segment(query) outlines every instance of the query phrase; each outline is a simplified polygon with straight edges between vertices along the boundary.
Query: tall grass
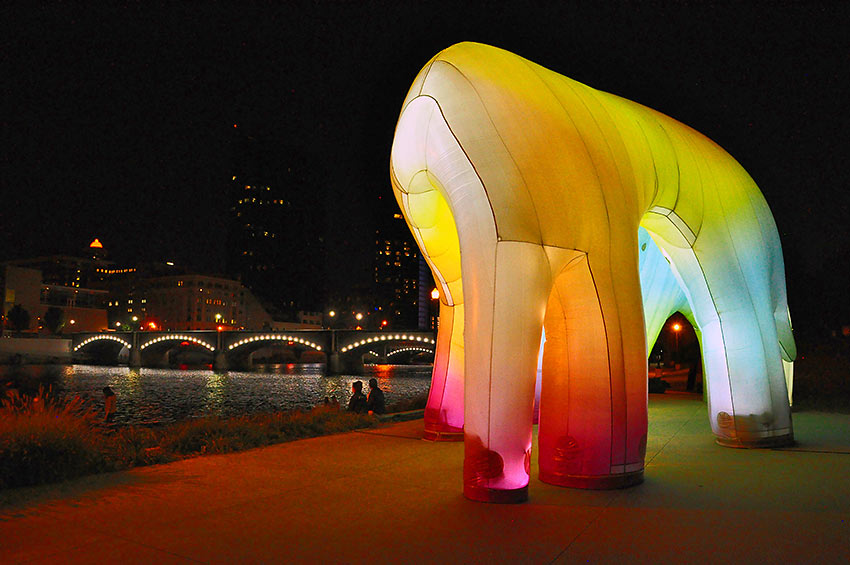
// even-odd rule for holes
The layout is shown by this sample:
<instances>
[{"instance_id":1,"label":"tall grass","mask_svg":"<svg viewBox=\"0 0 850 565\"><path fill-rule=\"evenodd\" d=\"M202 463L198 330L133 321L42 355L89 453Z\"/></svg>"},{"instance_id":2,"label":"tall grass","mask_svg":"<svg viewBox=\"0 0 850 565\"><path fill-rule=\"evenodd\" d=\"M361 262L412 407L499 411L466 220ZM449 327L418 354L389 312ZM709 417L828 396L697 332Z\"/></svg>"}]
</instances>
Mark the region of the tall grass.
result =
<instances>
[{"instance_id":1,"label":"tall grass","mask_svg":"<svg viewBox=\"0 0 850 565\"><path fill-rule=\"evenodd\" d=\"M373 417L363 414L354 414L323 406L311 410L252 415L226 419L218 417L204 417L153 429L138 426L110 427L103 425L92 411L86 408L78 397L68 400L53 399L49 392L40 389L38 395L30 396L13 393L0 403L0 489L58 481L83 475L169 461L202 454L231 452L298 439L342 432L378 425Z\"/></svg>"},{"instance_id":2,"label":"tall grass","mask_svg":"<svg viewBox=\"0 0 850 565\"><path fill-rule=\"evenodd\" d=\"M35 396L21 395L13 390L0 405L0 488L37 484L70 478L89 473L107 470L109 466L102 452L100 436L94 425L95 415L90 411L86 410L80 398L76 397L66 402L53 398L49 391L42 387Z\"/></svg>"}]
</instances>

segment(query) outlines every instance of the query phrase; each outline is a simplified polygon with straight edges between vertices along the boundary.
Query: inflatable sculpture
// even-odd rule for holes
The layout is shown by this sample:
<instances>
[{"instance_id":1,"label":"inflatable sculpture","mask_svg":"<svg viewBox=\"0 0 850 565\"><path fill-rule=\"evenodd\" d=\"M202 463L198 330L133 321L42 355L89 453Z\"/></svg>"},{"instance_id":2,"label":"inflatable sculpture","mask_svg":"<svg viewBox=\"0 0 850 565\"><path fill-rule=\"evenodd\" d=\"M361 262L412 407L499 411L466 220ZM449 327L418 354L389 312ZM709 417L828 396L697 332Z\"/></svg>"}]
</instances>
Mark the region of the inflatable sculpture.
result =
<instances>
[{"instance_id":1,"label":"inflatable sculpture","mask_svg":"<svg viewBox=\"0 0 850 565\"><path fill-rule=\"evenodd\" d=\"M481 44L461 43L441 52L419 72L403 104L391 152L391 179L396 197L440 290L440 324L431 393L426 411L426 439L465 441L464 494L472 500L510 503L526 499L531 463L532 419L538 352L545 327L539 412L538 477L549 484L586 488L619 488L642 481L647 437L647 335L653 342L667 317L678 309L691 319L701 342L712 431L720 444L743 447L778 445L793 441L788 391L795 349L786 302L783 260L777 230L768 206L753 180L729 154L704 136L673 119L631 101L593 89L505 51Z\"/></svg>"}]
</instances>

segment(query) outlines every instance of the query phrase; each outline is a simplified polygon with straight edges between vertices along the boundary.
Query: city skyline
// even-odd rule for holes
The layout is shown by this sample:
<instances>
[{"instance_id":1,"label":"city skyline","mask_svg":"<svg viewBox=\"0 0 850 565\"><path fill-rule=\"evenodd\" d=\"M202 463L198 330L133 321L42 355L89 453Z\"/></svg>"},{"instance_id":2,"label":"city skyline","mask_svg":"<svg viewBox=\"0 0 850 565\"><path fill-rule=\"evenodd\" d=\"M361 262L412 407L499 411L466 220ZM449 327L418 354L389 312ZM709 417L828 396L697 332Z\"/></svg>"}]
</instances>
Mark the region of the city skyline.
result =
<instances>
[{"instance_id":1,"label":"city skyline","mask_svg":"<svg viewBox=\"0 0 850 565\"><path fill-rule=\"evenodd\" d=\"M5 11L10 26L3 49L13 77L7 91L12 112L4 121L3 259L73 251L98 237L109 250L130 260L172 260L212 272L225 272L225 236L232 151L227 142L233 125L260 131L282 147L295 146L316 180L317 198L327 203L327 211L313 219L327 228L327 284L332 288L372 278L373 229L396 210L388 179L389 147L401 102L412 79L427 59L453 43L470 39L503 47L589 85L645 104L701 131L737 158L759 184L777 221L784 250L792 314L798 329L845 322L850 314L837 268L850 251L848 232L846 90L848 8L841 6L716 7L672 5L599 7L469 3L451 8L434 3L370 4L290 4L269 10L183 7L165 11L128 6L89 11L60 6Z\"/></svg>"}]
</instances>

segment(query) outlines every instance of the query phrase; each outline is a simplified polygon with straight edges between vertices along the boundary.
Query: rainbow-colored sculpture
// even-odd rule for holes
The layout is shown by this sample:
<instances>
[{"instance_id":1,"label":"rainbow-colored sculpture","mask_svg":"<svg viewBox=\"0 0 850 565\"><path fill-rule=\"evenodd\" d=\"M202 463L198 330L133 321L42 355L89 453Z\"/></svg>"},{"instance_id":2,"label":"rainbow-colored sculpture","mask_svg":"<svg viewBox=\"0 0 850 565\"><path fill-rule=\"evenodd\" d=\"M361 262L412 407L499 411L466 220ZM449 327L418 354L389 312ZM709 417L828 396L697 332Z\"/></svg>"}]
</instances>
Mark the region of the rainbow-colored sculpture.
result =
<instances>
[{"instance_id":1,"label":"rainbow-colored sculpture","mask_svg":"<svg viewBox=\"0 0 850 565\"><path fill-rule=\"evenodd\" d=\"M431 393L426 411L426 439L465 440L464 495L477 501L510 502L526 499L531 462L532 414L541 332L546 325L539 424L539 474L542 482L582 488L618 488L642 481L647 432L647 336L654 341L668 315L678 310L690 318L700 337L712 429L720 444L746 447L784 444L793 440L788 390L795 347L787 308L783 260L776 226L764 198L746 171L717 144L679 122L634 102L590 88L508 52L481 44L461 43L441 52L420 71L404 101L392 148L391 175L395 196L441 290L440 324Z\"/></svg>"}]
</instances>

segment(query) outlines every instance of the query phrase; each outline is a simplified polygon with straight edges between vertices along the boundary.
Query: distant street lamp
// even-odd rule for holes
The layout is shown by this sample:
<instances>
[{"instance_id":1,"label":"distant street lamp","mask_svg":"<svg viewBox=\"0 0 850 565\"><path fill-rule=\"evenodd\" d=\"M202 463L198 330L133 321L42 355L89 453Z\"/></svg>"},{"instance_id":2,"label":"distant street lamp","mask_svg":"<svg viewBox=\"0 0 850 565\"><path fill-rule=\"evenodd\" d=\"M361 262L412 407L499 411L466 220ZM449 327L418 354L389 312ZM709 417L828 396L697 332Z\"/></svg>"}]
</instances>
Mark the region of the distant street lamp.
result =
<instances>
[{"instance_id":1,"label":"distant street lamp","mask_svg":"<svg viewBox=\"0 0 850 565\"><path fill-rule=\"evenodd\" d=\"M336 312L334 310L330 310L328 315L332 318L336 316Z\"/></svg>"},{"instance_id":2,"label":"distant street lamp","mask_svg":"<svg viewBox=\"0 0 850 565\"><path fill-rule=\"evenodd\" d=\"M675 362L678 363L679 361L679 348L678 344L679 340L679 334L682 328L682 326L678 323L673 323L672 327L675 337Z\"/></svg>"},{"instance_id":3,"label":"distant street lamp","mask_svg":"<svg viewBox=\"0 0 850 565\"><path fill-rule=\"evenodd\" d=\"M355 318L358 322L359 321L363 319L363 314L361 313L356 313Z\"/></svg>"},{"instance_id":4,"label":"distant street lamp","mask_svg":"<svg viewBox=\"0 0 850 565\"><path fill-rule=\"evenodd\" d=\"M435 287L431 292L431 299L435 300L439 299L439 292L437 288Z\"/></svg>"}]
</instances>

